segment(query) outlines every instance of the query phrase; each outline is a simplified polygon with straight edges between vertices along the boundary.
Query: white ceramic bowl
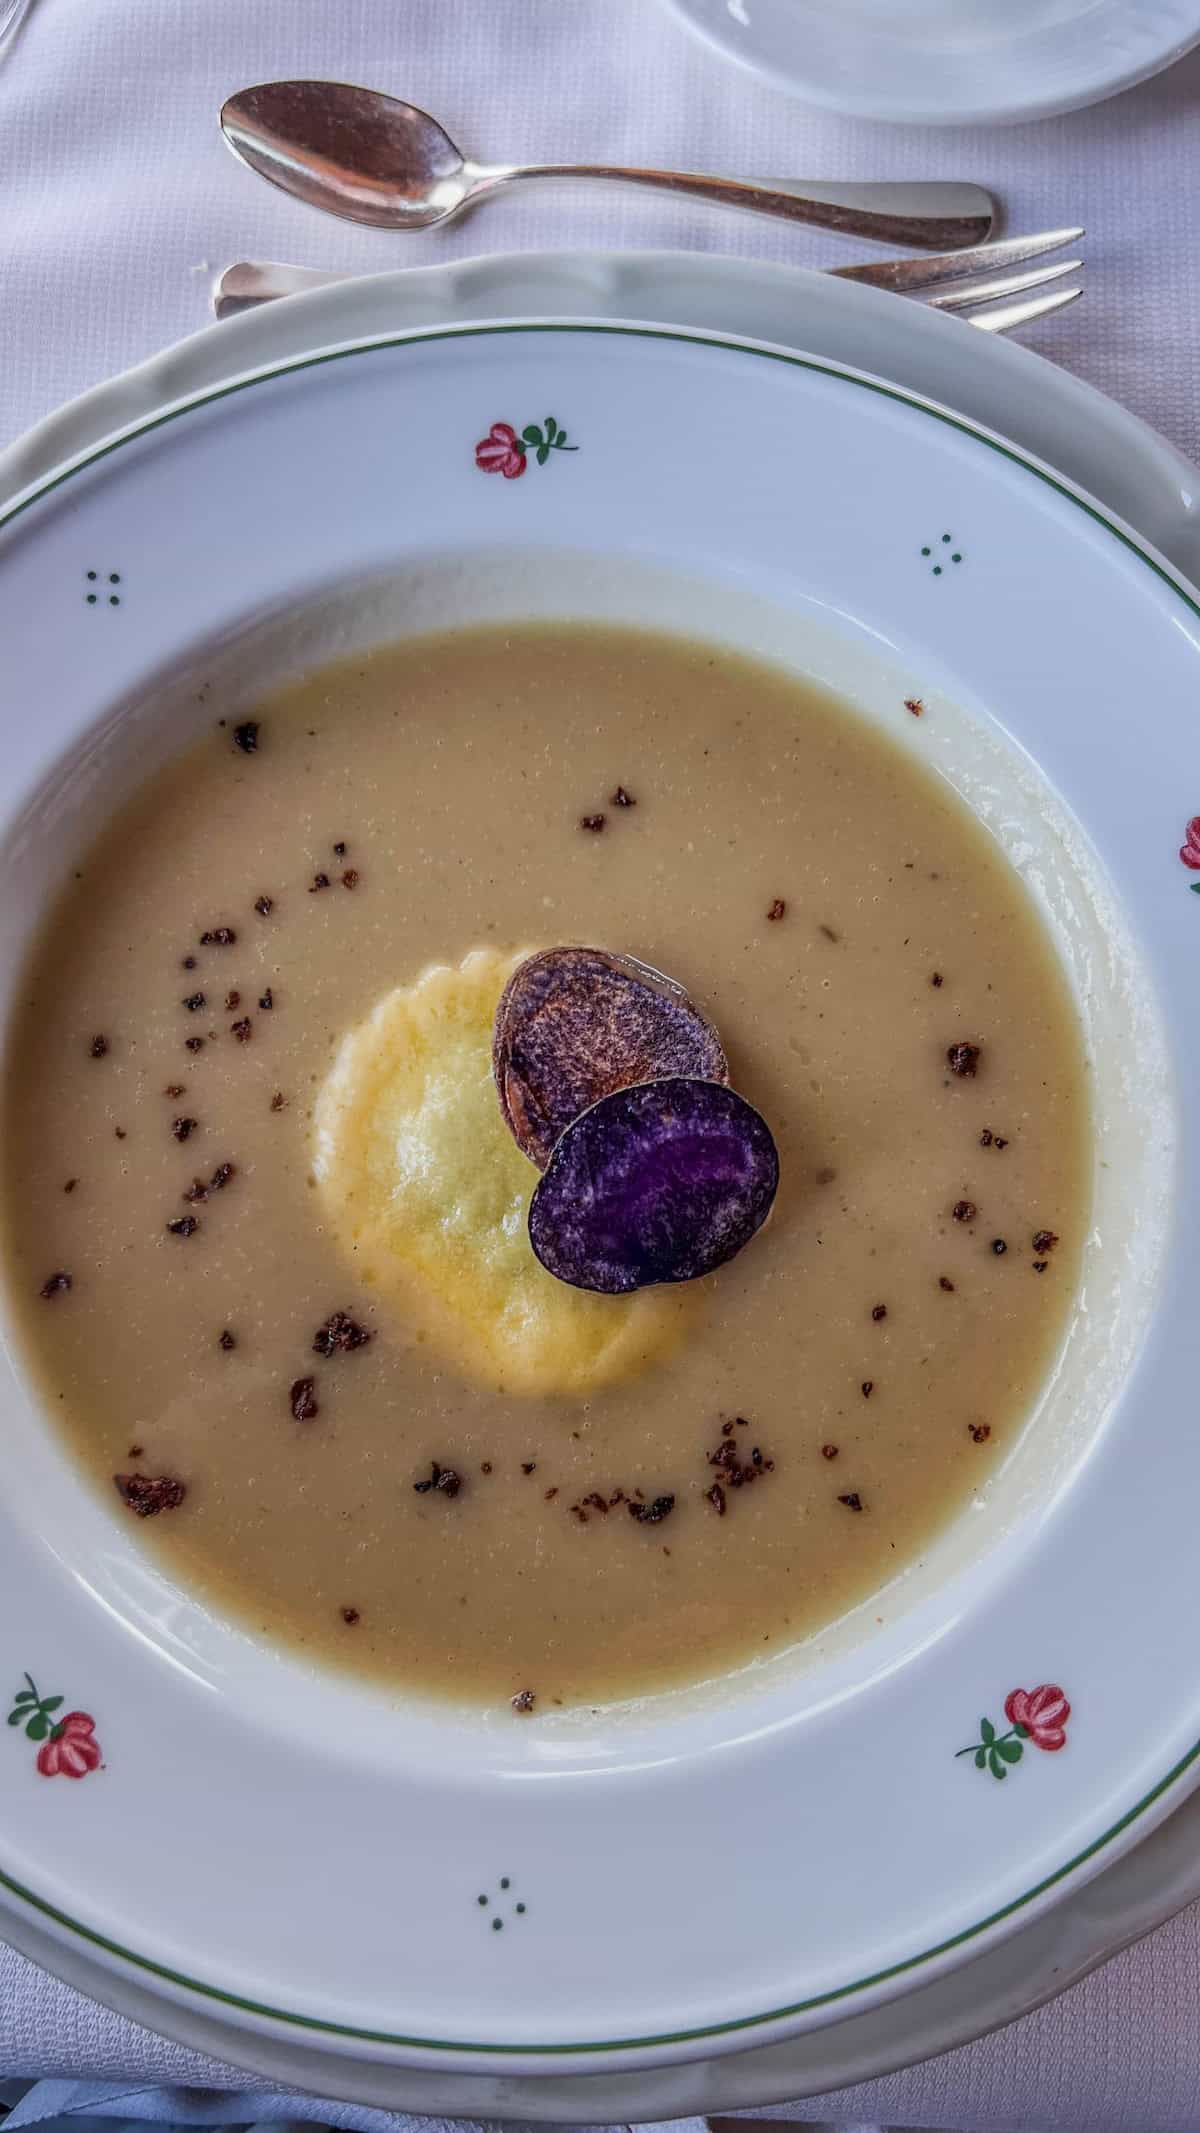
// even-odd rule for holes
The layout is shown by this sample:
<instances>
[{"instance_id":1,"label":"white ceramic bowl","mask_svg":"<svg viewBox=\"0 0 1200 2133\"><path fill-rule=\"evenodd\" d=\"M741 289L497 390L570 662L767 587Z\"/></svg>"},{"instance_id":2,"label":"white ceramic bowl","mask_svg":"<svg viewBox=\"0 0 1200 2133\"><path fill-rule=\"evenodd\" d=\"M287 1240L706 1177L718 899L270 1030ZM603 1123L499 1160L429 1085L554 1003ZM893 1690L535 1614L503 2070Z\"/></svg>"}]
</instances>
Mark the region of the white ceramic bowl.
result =
<instances>
[{"instance_id":1,"label":"white ceramic bowl","mask_svg":"<svg viewBox=\"0 0 1200 2133\"><path fill-rule=\"evenodd\" d=\"M1200 629L1191 602L1168 570L1061 483L940 411L835 367L649 329L537 326L474 330L330 351L179 407L41 485L0 523L0 635L16 701L40 707L11 730L0 933L7 984L36 911L114 795L209 715L195 700L204 679L233 707L268 679L361 641L451 616L576 611L699 629L822 675L931 760L981 809L1041 899L1081 998L1095 1072L1102 1164L1083 1304L1041 1414L985 1500L882 1602L796 1658L710 1692L519 1730L386 1700L263 1649L175 1589L73 1471L11 1373L1 1521L14 1690L24 1670L94 1718L106 1765L78 1785L45 1779L20 1729L7 1735L0 1859L10 1904L33 1908L54 1936L89 1935L111 1968L275 2037L300 2027L335 2049L467 2070L648 2064L780 2036L873 2003L986 1945L1148 1826L1188 1781L1200 1724L1200 1677L1184 1640L1192 1447L1174 1419L1194 1390L1181 1309L1196 1248L1169 1224L1197 1180L1195 1134L1172 1077L1198 1033L1187 982L1200 915L1182 862ZM1027 1752L1003 1788L955 1757L980 1715L1045 1682L1069 1696L1068 1753ZM507 482L481 472L473 448L498 420L520 426L548 405L569 425L580 452ZM712 1887L712 1840L732 1789L764 1841ZM525 1901L501 1936L484 1930L477 1895ZM914 691L931 707L918 732L899 707Z\"/></svg>"},{"instance_id":2,"label":"white ceramic bowl","mask_svg":"<svg viewBox=\"0 0 1200 2133\"><path fill-rule=\"evenodd\" d=\"M713 49L810 102L862 118L930 125L1005 124L1060 115L1126 90L1177 61L1200 40L1200 13L1194 0L666 0L675 13Z\"/></svg>"}]
</instances>

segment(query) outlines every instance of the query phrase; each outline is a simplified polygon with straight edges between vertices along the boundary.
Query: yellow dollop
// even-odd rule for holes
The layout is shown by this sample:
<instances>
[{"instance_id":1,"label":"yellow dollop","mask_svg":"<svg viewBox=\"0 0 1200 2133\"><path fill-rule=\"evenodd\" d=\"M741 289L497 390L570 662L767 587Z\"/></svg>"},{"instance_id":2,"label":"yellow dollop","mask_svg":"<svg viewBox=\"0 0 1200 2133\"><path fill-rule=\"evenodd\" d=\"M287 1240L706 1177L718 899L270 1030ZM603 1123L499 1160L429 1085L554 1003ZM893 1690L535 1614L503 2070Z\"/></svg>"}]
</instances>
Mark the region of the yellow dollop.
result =
<instances>
[{"instance_id":1,"label":"yellow dollop","mask_svg":"<svg viewBox=\"0 0 1200 2133\"><path fill-rule=\"evenodd\" d=\"M491 1068L492 1025L502 988L524 955L480 949L455 968L435 965L411 985L394 990L344 1039L316 1106L315 1172L332 1225L361 1279L392 1297L411 1325L428 1331L460 1367L496 1388L529 1395L580 1394L641 1370L677 1347L691 1304L680 1290L658 1289L612 1299L575 1290L551 1277L534 1257L527 1236L528 1206L539 1175L515 1144L500 1114Z\"/></svg>"}]
</instances>

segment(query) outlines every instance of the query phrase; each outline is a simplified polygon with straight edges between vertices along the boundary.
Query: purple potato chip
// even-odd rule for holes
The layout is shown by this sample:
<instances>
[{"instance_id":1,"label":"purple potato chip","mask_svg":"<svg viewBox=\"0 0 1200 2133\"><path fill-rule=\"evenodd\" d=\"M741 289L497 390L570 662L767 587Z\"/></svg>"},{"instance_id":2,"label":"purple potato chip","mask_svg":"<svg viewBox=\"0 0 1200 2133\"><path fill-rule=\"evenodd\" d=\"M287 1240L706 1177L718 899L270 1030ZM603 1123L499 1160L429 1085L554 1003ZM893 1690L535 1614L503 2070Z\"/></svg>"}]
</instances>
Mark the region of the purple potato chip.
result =
<instances>
[{"instance_id":1,"label":"purple potato chip","mask_svg":"<svg viewBox=\"0 0 1200 2133\"><path fill-rule=\"evenodd\" d=\"M623 1087L673 1075L726 1082L729 1070L718 1034L677 983L638 961L593 948L558 947L527 958L512 975L498 1005L494 1029L493 1070L503 1115L522 1151L543 1170L561 1133L597 1100Z\"/></svg>"},{"instance_id":2,"label":"purple potato chip","mask_svg":"<svg viewBox=\"0 0 1200 2133\"><path fill-rule=\"evenodd\" d=\"M597 1102L564 1131L532 1198L528 1231L535 1255L551 1274L574 1287L620 1295L649 1285L691 1280L708 1274L738 1253L767 1218L778 1186L779 1160L772 1134L760 1114L725 1084L700 1078L670 1077L621 1089Z\"/></svg>"}]
</instances>

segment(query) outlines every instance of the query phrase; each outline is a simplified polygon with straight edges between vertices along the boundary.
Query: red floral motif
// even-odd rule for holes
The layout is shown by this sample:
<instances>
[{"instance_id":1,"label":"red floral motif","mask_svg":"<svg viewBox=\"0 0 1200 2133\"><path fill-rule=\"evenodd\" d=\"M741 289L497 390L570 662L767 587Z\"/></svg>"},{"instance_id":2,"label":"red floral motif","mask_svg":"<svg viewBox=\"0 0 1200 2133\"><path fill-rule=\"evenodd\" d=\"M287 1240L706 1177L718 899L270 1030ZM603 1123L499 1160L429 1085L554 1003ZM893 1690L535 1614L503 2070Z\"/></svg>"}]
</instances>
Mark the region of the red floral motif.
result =
<instances>
[{"instance_id":1,"label":"red floral motif","mask_svg":"<svg viewBox=\"0 0 1200 2133\"><path fill-rule=\"evenodd\" d=\"M1071 1706L1062 1689L1056 1685L1044 1684L1031 1691L1018 1689L1010 1693L1005 1702L1005 1714L1012 1726L1020 1729L1038 1748L1051 1752L1060 1750L1066 1744L1066 1724L1071 1712Z\"/></svg>"},{"instance_id":2,"label":"red floral motif","mask_svg":"<svg viewBox=\"0 0 1200 2133\"><path fill-rule=\"evenodd\" d=\"M22 1730L27 1738L38 1746L36 1769L46 1778L61 1775L79 1780L102 1765L102 1750L95 1736L95 1721L88 1712L74 1711L58 1716L64 1699L62 1695L42 1696L27 1672L22 1687L15 1694L7 1722L9 1727Z\"/></svg>"},{"instance_id":3,"label":"red floral motif","mask_svg":"<svg viewBox=\"0 0 1200 2133\"><path fill-rule=\"evenodd\" d=\"M477 443L475 449L476 464L482 471L501 474L507 479L517 478L526 471L526 452L512 425L504 422L494 422L488 436Z\"/></svg>"},{"instance_id":4,"label":"red floral motif","mask_svg":"<svg viewBox=\"0 0 1200 2133\"><path fill-rule=\"evenodd\" d=\"M1200 814L1190 819L1185 832L1185 840L1179 851L1179 857L1184 866L1195 871L1200 871Z\"/></svg>"},{"instance_id":5,"label":"red floral motif","mask_svg":"<svg viewBox=\"0 0 1200 2133\"><path fill-rule=\"evenodd\" d=\"M73 1779L80 1779L99 1766L101 1759L101 1748L95 1737L94 1721L90 1715L78 1711L69 1713L41 1747L36 1760L39 1773L48 1778L60 1774Z\"/></svg>"},{"instance_id":6,"label":"red floral motif","mask_svg":"<svg viewBox=\"0 0 1200 2133\"><path fill-rule=\"evenodd\" d=\"M568 432L549 414L542 424L528 423L519 435L511 424L504 422L493 423L487 436L475 445L475 464L486 473L499 473L507 479L516 479L524 473L531 456L540 467L546 464L553 451L575 452L579 447L567 441Z\"/></svg>"},{"instance_id":7,"label":"red floral motif","mask_svg":"<svg viewBox=\"0 0 1200 2133\"><path fill-rule=\"evenodd\" d=\"M1032 1690L1017 1689L1009 1693L1003 1708L1011 1730L1002 1734L987 1716L980 1720L979 1739L957 1752L956 1759L971 1755L977 1770L989 1772L995 1780L1003 1780L1023 1759L1027 1744L1052 1753L1066 1745L1066 1727L1072 1708L1063 1690L1057 1685L1043 1684Z\"/></svg>"}]
</instances>

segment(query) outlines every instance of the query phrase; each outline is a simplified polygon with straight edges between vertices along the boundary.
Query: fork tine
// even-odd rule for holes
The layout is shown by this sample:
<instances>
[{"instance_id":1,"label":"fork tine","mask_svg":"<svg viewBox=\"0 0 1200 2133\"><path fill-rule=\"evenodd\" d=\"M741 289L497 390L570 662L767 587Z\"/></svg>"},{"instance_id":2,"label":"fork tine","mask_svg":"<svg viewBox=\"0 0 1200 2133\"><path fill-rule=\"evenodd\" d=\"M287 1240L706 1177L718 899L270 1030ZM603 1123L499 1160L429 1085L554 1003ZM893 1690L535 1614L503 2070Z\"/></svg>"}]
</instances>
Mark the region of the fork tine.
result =
<instances>
[{"instance_id":1,"label":"fork tine","mask_svg":"<svg viewBox=\"0 0 1200 2133\"><path fill-rule=\"evenodd\" d=\"M984 303L1017 296L1066 277L1083 273L1083 262L1077 258L990 280L975 280L958 283L944 290L935 289L924 298L928 307L948 311L959 311Z\"/></svg>"},{"instance_id":2,"label":"fork tine","mask_svg":"<svg viewBox=\"0 0 1200 2133\"><path fill-rule=\"evenodd\" d=\"M1076 301L1084 292L1078 287L992 306L985 310L957 314L968 323L985 331L999 333L1011 331L1041 318L1047 317Z\"/></svg>"},{"instance_id":3,"label":"fork tine","mask_svg":"<svg viewBox=\"0 0 1200 2133\"><path fill-rule=\"evenodd\" d=\"M1070 227L1026 237L1006 239L936 256L878 260L863 265L833 268L838 277L911 295L950 282L1014 267L1076 242L1085 234L1081 227Z\"/></svg>"}]
</instances>

